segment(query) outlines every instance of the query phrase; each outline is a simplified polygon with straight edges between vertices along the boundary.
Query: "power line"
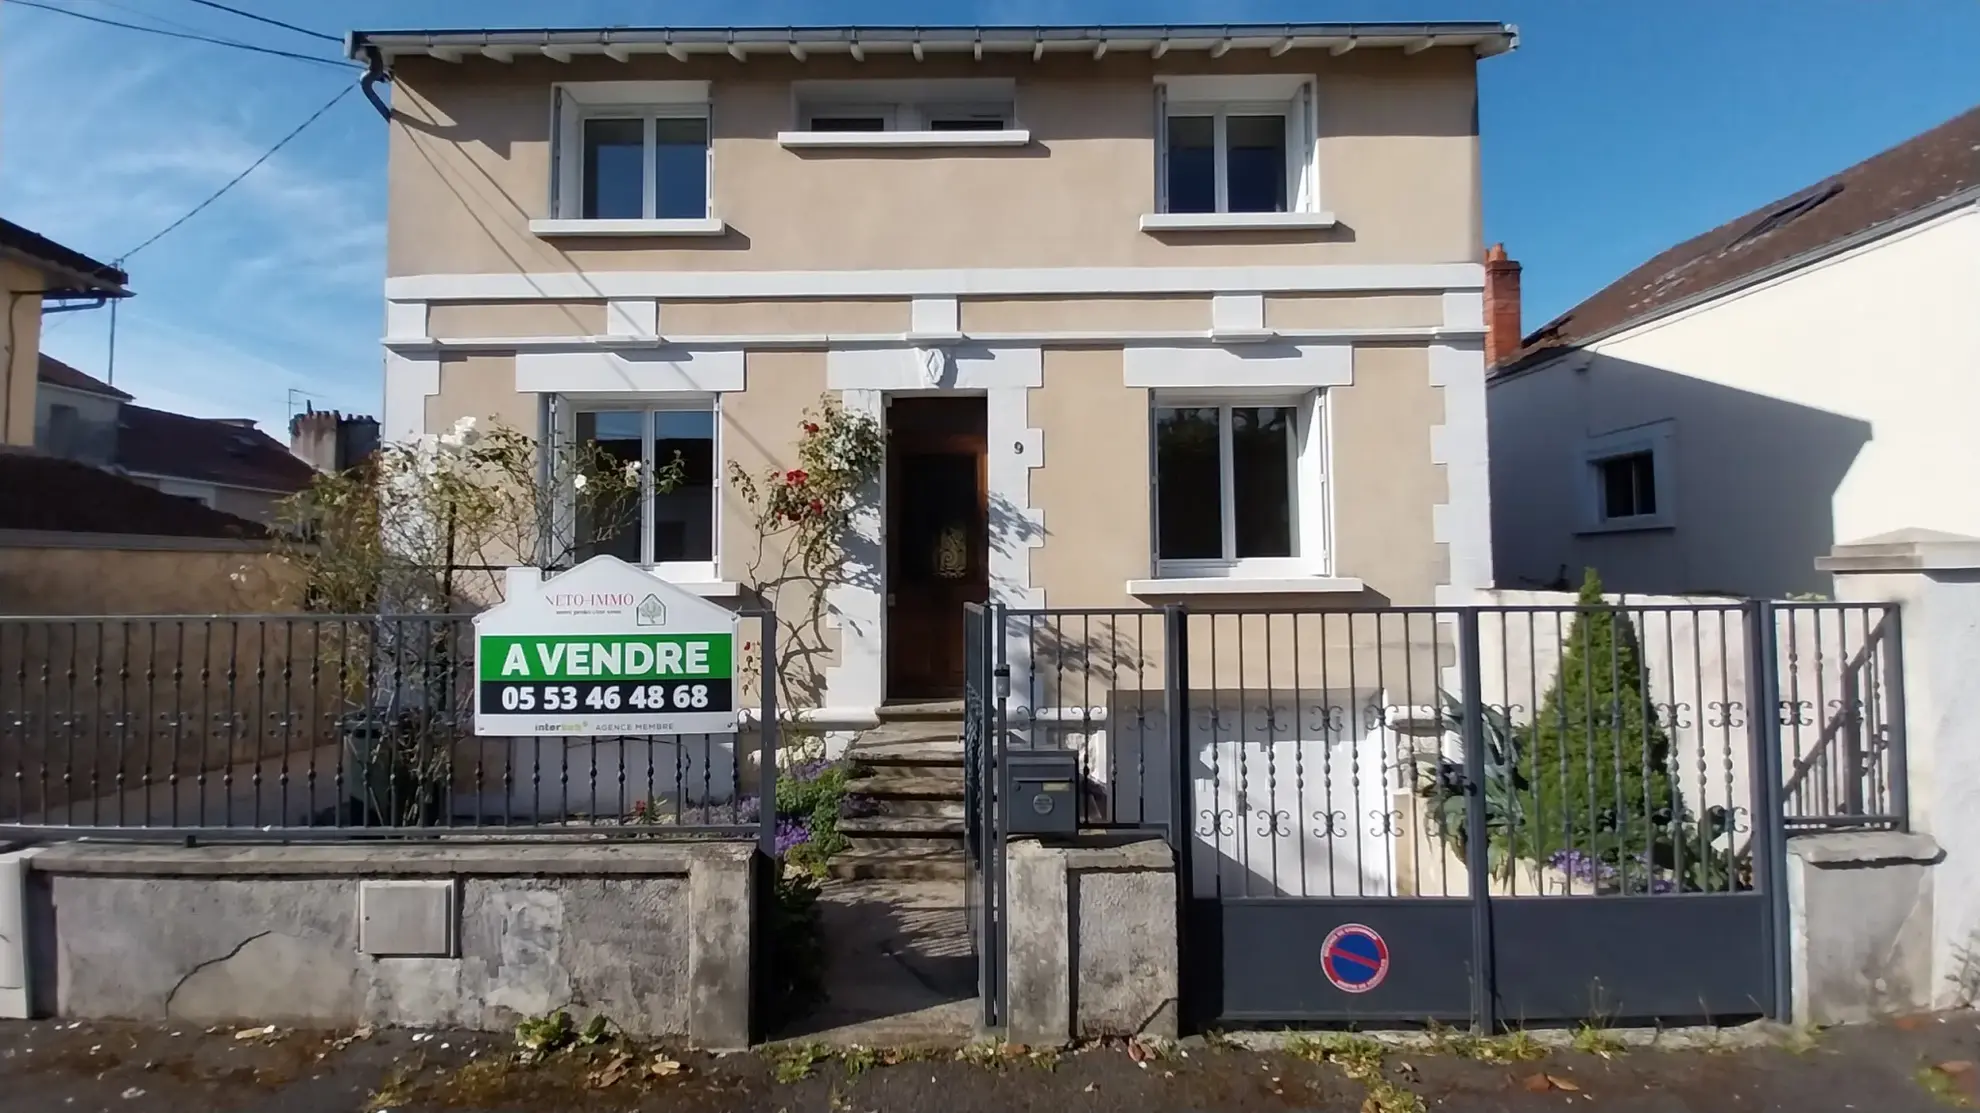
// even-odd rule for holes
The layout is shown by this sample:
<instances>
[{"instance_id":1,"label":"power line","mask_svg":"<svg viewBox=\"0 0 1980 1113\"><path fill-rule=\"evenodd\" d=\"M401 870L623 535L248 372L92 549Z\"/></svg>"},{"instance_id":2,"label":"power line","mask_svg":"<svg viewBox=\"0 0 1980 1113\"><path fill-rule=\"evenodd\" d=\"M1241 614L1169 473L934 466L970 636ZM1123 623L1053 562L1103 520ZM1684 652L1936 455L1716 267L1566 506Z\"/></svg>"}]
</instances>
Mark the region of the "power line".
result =
<instances>
[{"instance_id":1,"label":"power line","mask_svg":"<svg viewBox=\"0 0 1980 1113\"><path fill-rule=\"evenodd\" d=\"M210 0L190 0L190 2L206 7L233 14L262 23L342 45L343 40L335 36L301 27Z\"/></svg>"},{"instance_id":2,"label":"power line","mask_svg":"<svg viewBox=\"0 0 1980 1113\"><path fill-rule=\"evenodd\" d=\"M117 258L113 265L120 266L132 256L150 246L191 219L219 199L306 129L352 91L355 85L345 85L336 94L255 160L212 194L158 232Z\"/></svg>"},{"instance_id":3,"label":"power line","mask_svg":"<svg viewBox=\"0 0 1980 1113\"><path fill-rule=\"evenodd\" d=\"M8 0L15 6L34 8L104 25L145 32L185 40L195 41L258 53L341 68L358 68L355 63L286 51L225 39L152 27L100 17L33 0Z\"/></svg>"}]
</instances>

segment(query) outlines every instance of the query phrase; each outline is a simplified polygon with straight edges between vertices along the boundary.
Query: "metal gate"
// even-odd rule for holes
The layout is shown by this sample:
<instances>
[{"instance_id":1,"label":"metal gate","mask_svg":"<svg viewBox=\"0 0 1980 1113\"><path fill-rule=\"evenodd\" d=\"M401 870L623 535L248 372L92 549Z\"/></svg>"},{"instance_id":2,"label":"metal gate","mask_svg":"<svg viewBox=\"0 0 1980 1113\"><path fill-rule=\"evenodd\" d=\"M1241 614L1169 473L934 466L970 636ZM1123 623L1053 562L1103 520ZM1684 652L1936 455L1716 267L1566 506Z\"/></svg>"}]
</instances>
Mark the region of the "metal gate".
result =
<instances>
[{"instance_id":1,"label":"metal gate","mask_svg":"<svg viewBox=\"0 0 1980 1113\"><path fill-rule=\"evenodd\" d=\"M1003 1024L1002 1009L1004 940L1002 908L1004 845L996 809L998 716L996 651L992 636L997 624L990 611L980 604L965 604L965 685L963 731L965 786L965 904L969 936L977 967L977 981L982 1025L989 1030Z\"/></svg>"},{"instance_id":2,"label":"metal gate","mask_svg":"<svg viewBox=\"0 0 1980 1113\"><path fill-rule=\"evenodd\" d=\"M1000 1007L1003 832L994 791L1001 755L1025 747L1078 752L1085 828L1159 829L1177 851L1186 1018L1196 1024L1467 1021L1484 1027L1587 1019L1685 1021L1787 1015L1785 839L1787 829L1904 825L1901 675L1894 610L1879 606L1751 603L1328 610L973 611L970 713L971 908L989 1023Z\"/></svg>"}]
</instances>

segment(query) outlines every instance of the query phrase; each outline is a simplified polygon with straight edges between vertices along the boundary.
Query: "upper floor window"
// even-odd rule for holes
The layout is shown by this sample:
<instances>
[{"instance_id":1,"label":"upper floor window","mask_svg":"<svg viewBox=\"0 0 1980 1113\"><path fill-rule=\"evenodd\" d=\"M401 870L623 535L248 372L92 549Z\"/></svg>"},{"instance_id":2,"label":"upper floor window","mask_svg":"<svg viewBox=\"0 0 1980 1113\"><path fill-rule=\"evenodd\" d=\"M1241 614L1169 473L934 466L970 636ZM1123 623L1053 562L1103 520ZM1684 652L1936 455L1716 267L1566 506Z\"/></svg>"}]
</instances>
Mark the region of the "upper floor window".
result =
<instances>
[{"instance_id":1,"label":"upper floor window","mask_svg":"<svg viewBox=\"0 0 1980 1113\"><path fill-rule=\"evenodd\" d=\"M721 231L719 221L712 221L708 83L689 81L563 83L555 87L550 219L532 225L545 234L647 234Z\"/></svg>"},{"instance_id":2,"label":"upper floor window","mask_svg":"<svg viewBox=\"0 0 1980 1113\"><path fill-rule=\"evenodd\" d=\"M1167 214L1239 214L1316 213L1318 208L1312 81L1283 75L1168 78L1159 82L1158 211Z\"/></svg>"},{"instance_id":3,"label":"upper floor window","mask_svg":"<svg viewBox=\"0 0 1980 1113\"><path fill-rule=\"evenodd\" d=\"M802 81L793 84L796 131L779 133L780 142L789 147L888 147L1021 146L1030 140L1016 120L1014 81L998 78L914 80Z\"/></svg>"}]
</instances>

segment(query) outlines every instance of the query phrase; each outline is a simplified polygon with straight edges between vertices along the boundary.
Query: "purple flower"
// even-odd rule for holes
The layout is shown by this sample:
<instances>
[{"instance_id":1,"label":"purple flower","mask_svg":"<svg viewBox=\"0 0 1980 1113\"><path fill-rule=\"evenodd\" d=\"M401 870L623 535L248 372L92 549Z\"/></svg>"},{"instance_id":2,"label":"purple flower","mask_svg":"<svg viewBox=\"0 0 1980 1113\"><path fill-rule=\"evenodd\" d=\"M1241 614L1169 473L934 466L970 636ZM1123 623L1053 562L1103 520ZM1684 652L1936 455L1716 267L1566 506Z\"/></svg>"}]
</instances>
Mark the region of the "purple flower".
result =
<instances>
[{"instance_id":1,"label":"purple flower","mask_svg":"<svg viewBox=\"0 0 1980 1113\"><path fill-rule=\"evenodd\" d=\"M733 814L731 822L739 825L757 822L760 817L760 806L758 798L752 795L743 795L732 801L730 807Z\"/></svg>"},{"instance_id":2,"label":"purple flower","mask_svg":"<svg viewBox=\"0 0 1980 1113\"><path fill-rule=\"evenodd\" d=\"M832 767L833 762L826 759L818 759L793 766L789 771L789 776L796 781L807 781L816 779Z\"/></svg>"},{"instance_id":3,"label":"purple flower","mask_svg":"<svg viewBox=\"0 0 1980 1113\"><path fill-rule=\"evenodd\" d=\"M781 820L778 825L775 844L775 854L779 857L785 856L790 850L809 841L811 836L810 827L801 821L789 820Z\"/></svg>"},{"instance_id":4,"label":"purple flower","mask_svg":"<svg viewBox=\"0 0 1980 1113\"><path fill-rule=\"evenodd\" d=\"M1548 865L1574 878L1590 882L1611 881L1615 876L1614 868L1579 850L1566 849L1557 851L1548 858Z\"/></svg>"}]
</instances>

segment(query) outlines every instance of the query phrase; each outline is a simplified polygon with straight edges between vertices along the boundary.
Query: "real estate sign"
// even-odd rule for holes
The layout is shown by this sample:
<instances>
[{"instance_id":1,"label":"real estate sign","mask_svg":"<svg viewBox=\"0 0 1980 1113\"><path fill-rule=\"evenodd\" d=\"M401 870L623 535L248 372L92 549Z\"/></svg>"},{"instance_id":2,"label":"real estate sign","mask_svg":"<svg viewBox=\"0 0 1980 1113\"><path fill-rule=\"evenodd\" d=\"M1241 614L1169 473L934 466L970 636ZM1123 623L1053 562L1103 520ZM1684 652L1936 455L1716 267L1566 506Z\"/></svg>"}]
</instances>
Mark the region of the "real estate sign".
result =
<instances>
[{"instance_id":1,"label":"real estate sign","mask_svg":"<svg viewBox=\"0 0 1980 1113\"><path fill-rule=\"evenodd\" d=\"M475 617L475 734L504 736L726 733L736 730L736 614L610 556L599 556L547 581L533 568L510 569L505 602Z\"/></svg>"}]
</instances>

